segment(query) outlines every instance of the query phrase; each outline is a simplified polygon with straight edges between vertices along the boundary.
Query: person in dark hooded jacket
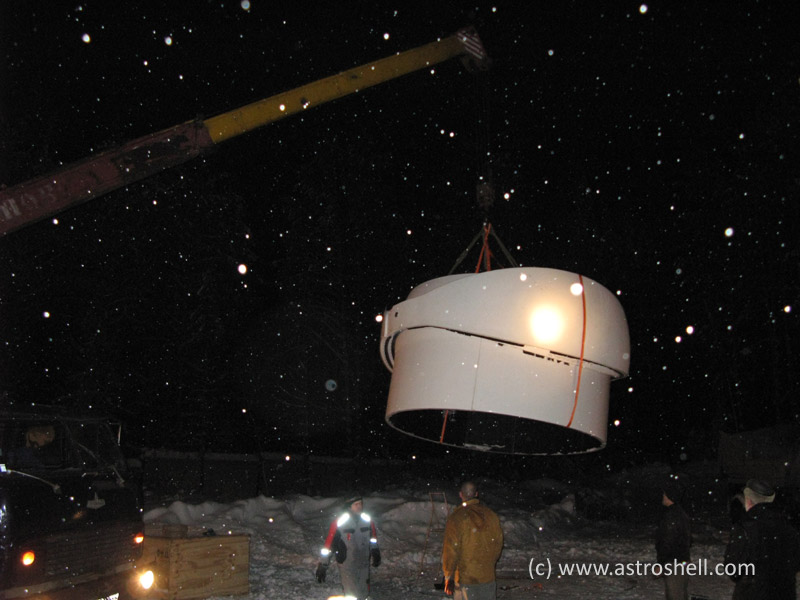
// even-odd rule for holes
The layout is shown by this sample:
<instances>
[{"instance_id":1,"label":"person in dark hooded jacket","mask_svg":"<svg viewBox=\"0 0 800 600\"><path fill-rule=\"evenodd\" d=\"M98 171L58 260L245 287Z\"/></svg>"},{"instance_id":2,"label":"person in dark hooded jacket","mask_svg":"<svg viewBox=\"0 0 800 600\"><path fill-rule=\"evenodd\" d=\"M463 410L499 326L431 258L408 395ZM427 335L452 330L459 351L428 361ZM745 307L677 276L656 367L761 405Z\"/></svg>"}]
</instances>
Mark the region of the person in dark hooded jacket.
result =
<instances>
[{"instance_id":1,"label":"person in dark hooded jacket","mask_svg":"<svg viewBox=\"0 0 800 600\"><path fill-rule=\"evenodd\" d=\"M677 479L669 478L662 487L662 504L664 508L656 535L656 546L657 562L661 565L665 586L665 599L670 600L688 600L688 575L685 570L685 565L689 562L691 541L690 519L680 504L686 491L683 486Z\"/></svg>"},{"instance_id":2,"label":"person in dark hooded jacket","mask_svg":"<svg viewBox=\"0 0 800 600\"><path fill-rule=\"evenodd\" d=\"M454 600L494 600L496 596L496 582L495 567L503 548L503 531L498 517L495 512L479 502L477 486L472 482L465 482L460 489L461 506L455 508L447 520L444 534L442 560L446 595L454 595Z\"/></svg>"},{"instance_id":3,"label":"person in dark hooded jacket","mask_svg":"<svg viewBox=\"0 0 800 600\"><path fill-rule=\"evenodd\" d=\"M800 568L800 537L788 520L772 503L775 498L775 490L768 482L752 479L747 482L744 492L746 514L742 519L732 527L729 541L725 554L725 564L737 566L737 572L732 578L736 583L733 596L734 600L796 600L796 574ZM742 565L753 565L748 573L738 567Z\"/></svg>"}]
</instances>

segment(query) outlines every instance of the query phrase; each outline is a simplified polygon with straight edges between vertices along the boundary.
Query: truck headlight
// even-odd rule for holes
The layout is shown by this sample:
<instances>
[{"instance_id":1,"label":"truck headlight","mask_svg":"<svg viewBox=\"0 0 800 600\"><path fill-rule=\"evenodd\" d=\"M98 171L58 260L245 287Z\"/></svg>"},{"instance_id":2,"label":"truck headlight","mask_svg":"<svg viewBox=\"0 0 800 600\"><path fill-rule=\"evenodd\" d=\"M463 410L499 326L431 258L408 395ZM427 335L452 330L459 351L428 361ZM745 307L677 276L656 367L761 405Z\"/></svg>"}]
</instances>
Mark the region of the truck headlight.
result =
<instances>
[{"instance_id":1,"label":"truck headlight","mask_svg":"<svg viewBox=\"0 0 800 600\"><path fill-rule=\"evenodd\" d=\"M141 574L138 579L139 584L143 589L148 590L154 585L155 576L152 570L147 570Z\"/></svg>"}]
</instances>

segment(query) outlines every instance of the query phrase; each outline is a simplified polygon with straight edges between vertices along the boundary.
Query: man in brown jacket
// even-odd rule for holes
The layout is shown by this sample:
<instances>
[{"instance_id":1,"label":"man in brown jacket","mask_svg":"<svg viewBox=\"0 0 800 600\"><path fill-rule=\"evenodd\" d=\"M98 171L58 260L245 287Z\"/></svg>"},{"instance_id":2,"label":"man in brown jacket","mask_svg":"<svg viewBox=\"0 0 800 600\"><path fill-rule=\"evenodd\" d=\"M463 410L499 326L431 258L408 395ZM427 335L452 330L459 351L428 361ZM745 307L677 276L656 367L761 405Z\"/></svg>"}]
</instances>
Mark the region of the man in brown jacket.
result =
<instances>
[{"instance_id":1,"label":"man in brown jacket","mask_svg":"<svg viewBox=\"0 0 800 600\"><path fill-rule=\"evenodd\" d=\"M503 534L498 515L479 501L477 486L472 481L463 482L459 494L463 503L453 511L446 523L444 535L442 563L444 574L446 595L454 595L454 600L496 600L495 566L501 554L503 543Z\"/></svg>"}]
</instances>

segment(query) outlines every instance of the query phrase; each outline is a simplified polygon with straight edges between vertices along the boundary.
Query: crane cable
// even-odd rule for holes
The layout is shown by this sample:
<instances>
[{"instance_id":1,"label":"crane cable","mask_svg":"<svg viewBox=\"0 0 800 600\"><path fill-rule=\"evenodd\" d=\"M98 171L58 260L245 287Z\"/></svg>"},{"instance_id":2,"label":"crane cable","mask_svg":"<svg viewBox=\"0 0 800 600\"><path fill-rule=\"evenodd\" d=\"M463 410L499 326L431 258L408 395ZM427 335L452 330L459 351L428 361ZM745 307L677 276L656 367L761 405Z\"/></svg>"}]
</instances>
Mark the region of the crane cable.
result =
<instances>
[{"instance_id":1,"label":"crane cable","mask_svg":"<svg viewBox=\"0 0 800 600\"><path fill-rule=\"evenodd\" d=\"M494 190L491 172L490 159L489 97L488 70L476 70L475 77L478 98L476 120L476 141L475 146L478 181L476 185L476 196L477 202L483 213L484 223L482 228L457 260L448 274L452 274L461 263L478 240L482 237L483 241L475 270L475 274L480 272L482 262L486 271L491 271L491 260L493 255L489 243L490 235L494 236L510 263L515 266L517 265L495 233L488 219L488 213L494 202ZM444 413L439 442L443 443L450 412L448 408Z\"/></svg>"},{"instance_id":2,"label":"crane cable","mask_svg":"<svg viewBox=\"0 0 800 600\"><path fill-rule=\"evenodd\" d=\"M486 271L491 271L491 259L493 255L489 243L490 235L494 236L509 263L515 267L519 266L498 237L488 219L488 213L494 202L494 190L490 162L489 140L490 136L488 119L489 107L488 79L484 72L476 72L480 101L480 113L476 119L476 161L479 173L476 194L479 207L483 210L484 224L481 230L462 253L448 274L452 274L479 239L484 237L475 272L480 273L482 262ZM579 274L583 316L582 323L581 346L576 386L572 410L566 427L571 428L576 413L581 384L585 353L586 331L586 299L582 275ZM450 412L448 408L444 413L439 442L443 443ZM483 117L483 127L481 127L481 117Z\"/></svg>"},{"instance_id":3,"label":"crane cable","mask_svg":"<svg viewBox=\"0 0 800 600\"><path fill-rule=\"evenodd\" d=\"M495 195L491 166L491 148L489 70L475 71L475 78L478 100L476 104L475 129L475 162L477 173L476 198L479 206L482 210L484 222L488 222L488 214L494 203Z\"/></svg>"}]
</instances>

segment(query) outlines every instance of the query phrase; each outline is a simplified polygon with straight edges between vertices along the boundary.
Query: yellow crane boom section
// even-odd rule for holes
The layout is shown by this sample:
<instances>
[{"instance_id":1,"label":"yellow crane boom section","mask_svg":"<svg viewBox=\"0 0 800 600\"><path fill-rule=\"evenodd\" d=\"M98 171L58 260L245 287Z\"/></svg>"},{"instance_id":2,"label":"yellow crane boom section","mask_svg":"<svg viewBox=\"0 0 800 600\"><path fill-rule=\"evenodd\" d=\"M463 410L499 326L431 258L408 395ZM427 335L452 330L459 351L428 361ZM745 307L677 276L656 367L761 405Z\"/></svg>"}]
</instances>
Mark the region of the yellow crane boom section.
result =
<instances>
[{"instance_id":1,"label":"yellow crane boom section","mask_svg":"<svg viewBox=\"0 0 800 600\"><path fill-rule=\"evenodd\" d=\"M306 109L345 96L466 53L465 38L467 32L463 30L457 34L429 44L366 64L247 105L203 121L214 143L218 143Z\"/></svg>"}]
</instances>

